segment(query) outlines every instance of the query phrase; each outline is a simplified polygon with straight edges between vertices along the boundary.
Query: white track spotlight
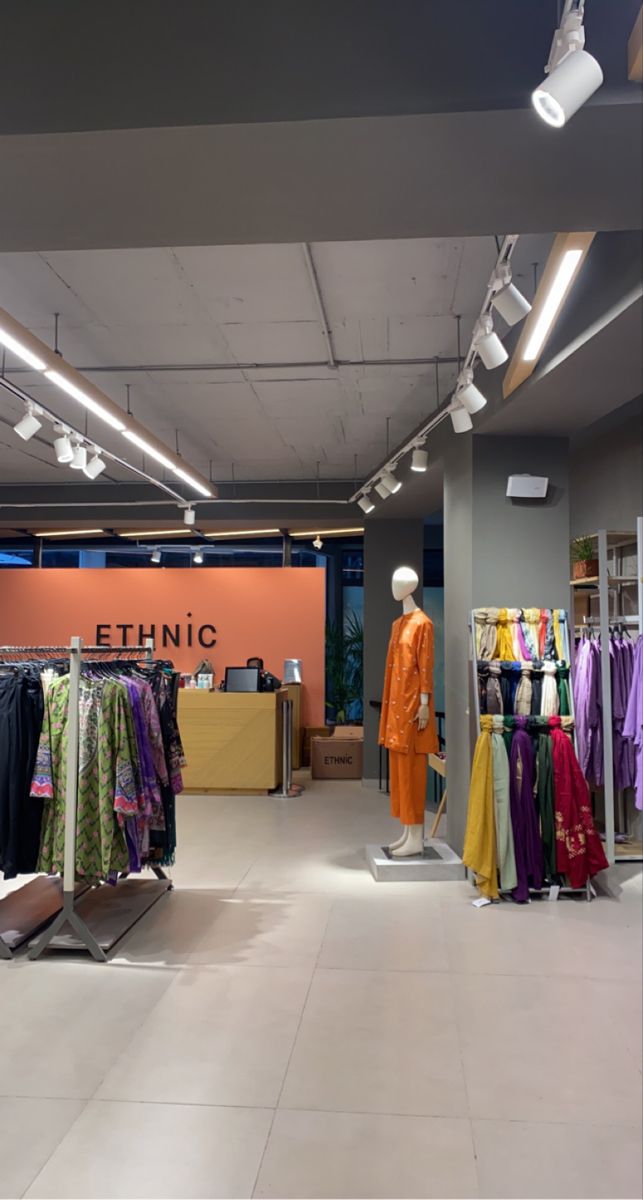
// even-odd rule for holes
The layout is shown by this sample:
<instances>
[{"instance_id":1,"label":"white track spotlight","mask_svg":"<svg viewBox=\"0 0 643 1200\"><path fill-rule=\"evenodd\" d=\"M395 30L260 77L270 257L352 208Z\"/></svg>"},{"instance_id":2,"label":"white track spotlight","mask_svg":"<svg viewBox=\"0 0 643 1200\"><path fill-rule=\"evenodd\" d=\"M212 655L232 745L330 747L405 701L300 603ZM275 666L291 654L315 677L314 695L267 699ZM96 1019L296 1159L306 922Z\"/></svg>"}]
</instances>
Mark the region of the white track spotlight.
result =
<instances>
[{"instance_id":1,"label":"white track spotlight","mask_svg":"<svg viewBox=\"0 0 643 1200\"><path fill-rule=\"evenodd\" d=\"M399 491L402 486L401 482L392 471L387 470L382 473L382 481L390 493L394 494Z\"/></svg>"},{"instance_id":2,"label":"white track spotlight","mask_svg":"<svg viewBox=\"0 0 643 1200\"><path fill-rule=\"evenodd\" d=\"M313 541L313 545L316 550L320 551L323 546L323 542L320 536L318 535Z\"/></svg>"},{"instance_id":3,"label":"white track spotlight","mask_svg":"<svg viewBox=\"0 0 643 1200\"><path fill-rule=\"evenodd\" d=\"M603 81L602 69L596 59L584 50L585 34L583 22L584 12L584 0L566 0L559 28L555 31L545 73L547 77L532 93L532 103L539 116L548 124L556 128L562 127L582 106L601 85Z\"/></svg>"},{"instance_id":4,"label":"white track spotlight","mask_svg":"<svg viewBox=\"0 0 643 1200\"><path fill-rule=\"evenodd\" d=\"M191 507L184 508L183 518L184 522L187 526L195 526L196 511Z\"/></svg>"},{"instance_id":5,"label":"white track spotlight","mask_svg":"<svg viewBox=\"0 0 643 1200\"><path fill-rule=\"evenodd\" d=\"M449 409L452 424L454 432L458 434L468 432L472 430L473 424L470 416L466 409L458 404L452 404Z\"/></svg>"},{"instance_id":6,"label":"white track spotlight","mask_svg":"<svg viewBox=\"0 0 643 1200\"><path fill-rule=\"evenodd\" d=\"M375 490L381 499L385 499L392 493L382 477L375 485Z\"/></svg>"},{"instance_id":7,"label":"white track spotlight","mask_svg":"<svg viewBox=\"0 0 643 1200\"><path fill-rule=\"evenodd\" d=\"M487 402L486 398L473 382L473 372L469 367L460 373L457 383L455 397L457 402L466 410L469 415L472 415L479 411L486 406Z\"/></svg>"},{"instance_id":8,"label":"white track spotlight","mask_svg":"<svg viewBox=\"0 0 643 1200\"><path fill-rule=\"evenodd\" d=\"M13 428L15 433L21 438L26 441L30 440L42 426L42 422L38 420L32 404L28 404L26 412Z\"/></svg>"},{"instance_id":9,"label":"white track spotlight","mask_svg":"<svg viewBox=\"0 0 643 1200\"><path fill-rule=\"evenodd\" d=\"M374 510L375 506L370 497L370 492L368 492L357 500L359 506L365 514L368 514Z\"/></svg>"},{"instance_id":10,"label":"white track spotlight","mask_svg":"<svg viewBox=\"0 0 643 1200\"><path fill-rule=\"evenodd\" d=\"M411 467L411 471L421 473L426 472L428 465L428 453L425 449L419 448L415 448L412 454Z\"/></svg>"},{"instance_id":11,"label":"white track spotlight","mask_svg":"<svg viewBox=\"0 0 643 1200\"><path fill-rule=\"evenodd\" d=\"M74 451L68 432L62 426L54 425L54 432L58 435L55 439L53 444L57 462L62 465L71 463Z\"/></svg>"},{"instance_id":12,"label":"white track spotlight","mask_svg":"<svg viewBox=\"0 0 643 1200\"><path fill-rule=\"evenodd\" d=\"M161 550L157 547L152 551L151 558L151 562L157 564L161 562Z\"/></svg>"},{"instance_id":13,"label":"white track spotlight","mask_svg":"<svg viewBox=\"0 0 643 1200\"><path fill-rule=\"evenodd\" d=\"M508 354L500 339L493 330L493 321L491 315L485 315L480 318L476 325L473 335L473 347L479 355L485 367L490 370L499 366L508 360Z\"/></svg>"},{"instance_id":14,"label":"white track spotlight","mask_svg":"<svg viewBox=\"0 0 643 1200\"><path fill-rule=\"evenodd\" d=\"M98 449L95 445L93 455L84 469L84 473L89 479L94 480L106 469L106 463L100 457Z\"/></svg>"},{"instance_id":15,"label":"white track spotlight","mask_svg":"<svg viewBox=\"0 0 643 1200\"><path fill-rule=\"evenodd\" d=\"M87 452L86 448L80 440L74 440L73 447L72 457L69 465L72 469L85 471L87 464Z\"/></svg>"},{"instance_id":16,"label":"white track spotlight","mask_svg":"<svg viewBox=\"0 0 643 1200\"><path fill-rule=\"evenodd\" d=\"M193 555L193 560L192 560L195 565L200 565L203 563L204 559L203 551L201 549L197 549Z\"/></svg>"},{"instance_id":17,"label":"white track spotlight","mask_svg":"<svg viewBox=\"0 0 643 1200\"><path fill-rule=\"evenodd\" d=\"M594 57L584 50L577 50L568 54L532 94L532 103L538 114L547 124L556 128L562 127L585 103L604 81L601 67Z\"/></svg>"},{"instance_id":18,"label":"white track spotlight","mask_svg":"<svg viewBox=\"0 0 643 1200\"><path fill-rule=\"evenodd\" d=\"M511 270L507 264L498 270L494 278L493 283L498 289L492 300L492 304L508 326L513 326L525 318L531 310L531 305L512 282Z\"/></svg>"}]
</instances>

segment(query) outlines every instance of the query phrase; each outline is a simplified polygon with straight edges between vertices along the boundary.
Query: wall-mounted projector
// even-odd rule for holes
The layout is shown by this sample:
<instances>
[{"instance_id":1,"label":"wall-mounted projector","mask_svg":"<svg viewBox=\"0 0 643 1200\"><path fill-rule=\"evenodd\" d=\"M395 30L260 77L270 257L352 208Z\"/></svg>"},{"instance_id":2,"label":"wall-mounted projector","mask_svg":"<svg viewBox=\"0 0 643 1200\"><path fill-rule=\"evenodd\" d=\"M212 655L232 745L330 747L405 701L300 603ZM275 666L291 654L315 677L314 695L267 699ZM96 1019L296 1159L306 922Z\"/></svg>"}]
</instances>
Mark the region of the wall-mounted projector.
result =
<instances>
[{"instance_id":1,"label":"wall-mounted projector","mask_svg":"<svg viewBox=\"0 0 643 1200\"><path fill-rule=\"evenodd\" d=\"M545 500L547 494L549 477L534 476L529 474L517 474L508 476L506 496L513 499Z\"/></svg>"}]
</instances>

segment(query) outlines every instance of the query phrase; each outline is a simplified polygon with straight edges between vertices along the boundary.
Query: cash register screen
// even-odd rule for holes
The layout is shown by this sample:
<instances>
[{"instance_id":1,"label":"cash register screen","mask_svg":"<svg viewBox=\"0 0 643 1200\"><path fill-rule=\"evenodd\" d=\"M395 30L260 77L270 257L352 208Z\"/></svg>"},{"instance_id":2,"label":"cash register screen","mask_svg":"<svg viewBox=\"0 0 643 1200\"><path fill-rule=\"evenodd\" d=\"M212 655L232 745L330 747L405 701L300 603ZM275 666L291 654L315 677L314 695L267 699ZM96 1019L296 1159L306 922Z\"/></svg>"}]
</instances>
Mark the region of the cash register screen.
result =
<instances>
[{"instance_id":1,"label":"cash register screen","mask_svg":"<svg viewBox=\"0 0 643 1200\"><path fill-rule=\"evenodd\" d=\"M225 674L225 690L228 692L259 692L259 668L253 667L227 667Z\"/></svg>"}]
</instances>

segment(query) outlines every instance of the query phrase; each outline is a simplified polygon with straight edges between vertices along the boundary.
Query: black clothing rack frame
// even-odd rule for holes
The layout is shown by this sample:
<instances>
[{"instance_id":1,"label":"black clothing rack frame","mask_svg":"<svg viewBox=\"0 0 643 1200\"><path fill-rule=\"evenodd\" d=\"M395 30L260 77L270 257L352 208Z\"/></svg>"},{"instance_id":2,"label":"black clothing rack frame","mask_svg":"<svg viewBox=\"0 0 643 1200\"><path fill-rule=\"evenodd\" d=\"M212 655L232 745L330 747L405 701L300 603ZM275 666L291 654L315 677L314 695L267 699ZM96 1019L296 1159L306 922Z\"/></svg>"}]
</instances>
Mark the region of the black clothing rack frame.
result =
<instances>
[{"instance_id":1,"label":"black clothing rack frame","mask_svg":"<svg viewBox=\"0 0 643 1200\"><path fill-rule=\"evenodd\" d=\"M559 894L583 895L589 903L596 894L590 878L582 888L575 888L566 884L549 884L539 889L530 887L530 895L539 896L545 896L552 901L558 900ZM481 729L481 719L478 684L478 664L475 617L476 609L471 611L469 626L473 683L473 699L475 710L477 737ZM566 656L565 662L570 666L570 673L569 692L571 716L574 716L573 694L571 677L569 621L566 613L565 618L559 617ZM500 896L510 896L512 893L500 890ZM473 874L467 868L467 877L473 880Z\"/></svg>"},{"instance_id":2,"label":"black clothing rack frame","mask_svg":"<svg viewBox=\"0 0 643 1200\"><path fill-rule=\"evenodd\" d=\"M35 960L46 949L88 950L96 961L105 962L116 944L173 885L161 867L153 866L154 880L132 880L122 876L116 886L101 883L97 888L75 880L75 867L79 753L79 708L82 650L92 655L117 655L123 658L139 657L151 662L154 650L152 638L144 646L126 647L100 646L84 647L82 638L74 636L67 647L0 647L0 653L59 653L69 657L69 702L64 857L63 878L40 877L19 889L0 902L9 911L16 926L14 936L8 941L0 935L0 958L11 958L16 950L46 926L41 935L29 943L28 957ZM51 910L43 919L43 912L34 912L33 901L36 890L48 892L47 901Z\"/></svg>"}]
</instances>

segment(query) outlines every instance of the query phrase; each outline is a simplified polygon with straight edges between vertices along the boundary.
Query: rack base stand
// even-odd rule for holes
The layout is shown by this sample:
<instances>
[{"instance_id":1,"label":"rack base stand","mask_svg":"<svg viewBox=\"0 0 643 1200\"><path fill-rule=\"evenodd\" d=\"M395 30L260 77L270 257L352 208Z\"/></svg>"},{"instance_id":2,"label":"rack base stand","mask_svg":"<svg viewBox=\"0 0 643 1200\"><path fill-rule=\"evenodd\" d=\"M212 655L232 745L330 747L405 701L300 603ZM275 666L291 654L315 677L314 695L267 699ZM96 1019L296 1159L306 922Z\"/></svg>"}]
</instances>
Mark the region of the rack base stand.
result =
<instances>
[{"instance_id":1,"label":"rack base stand","mask_svg":"<svg viewBox=\"0 0 643 1200\"><path fill-rule=\"evenodd\" d=\"M423 854L400 858L392 858L386 849L380 845L370 845L366 847L367 862L375 880L379 882L458 881L463 881L465 877L465 869L460 857L442 839L430 839L425 842Z\"/></svg>"},{"instance_id":2,"label":"rack base stand","mask_svg":"<svg viewBox=\"0 0 643 1200\"><path fill-rule=\"evenodd\" d=\"M11 959L18 949L42 930L63 908L63 896L62 879L57 876L39 876L9 894L0 901L0 959ZM87 889L86 885L78 884L75 893L76 898L80 897Z\"/></svg>"},{"instance_id":3,"label":"rack base stand","mask_svg":"<svg viewBox=\"0 0 643 1200\"><path fill-rule=\"evenodd\" d=\"M105 884L89 889L77 901L65 895L62 909L52 924L29 948L29 958L36 959L46 948L75 951L87 949L97 961L104 962L117 943L173 886L168 878L150 880L123 879L115 887Z\"/></svg>"}]
</instances>

